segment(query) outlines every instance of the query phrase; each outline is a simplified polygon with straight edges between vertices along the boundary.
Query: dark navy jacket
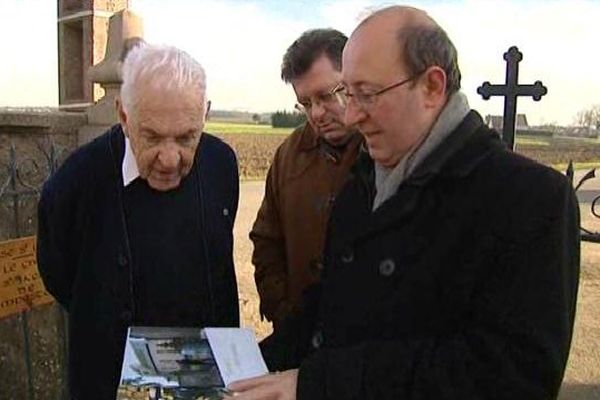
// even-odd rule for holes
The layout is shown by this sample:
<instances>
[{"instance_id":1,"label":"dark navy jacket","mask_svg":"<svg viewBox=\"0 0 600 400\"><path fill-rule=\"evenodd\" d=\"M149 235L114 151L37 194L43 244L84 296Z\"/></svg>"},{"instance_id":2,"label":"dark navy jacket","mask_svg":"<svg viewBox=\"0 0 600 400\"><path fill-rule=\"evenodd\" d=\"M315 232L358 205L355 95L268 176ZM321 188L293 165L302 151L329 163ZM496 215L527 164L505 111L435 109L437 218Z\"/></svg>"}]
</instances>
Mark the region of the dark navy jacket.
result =
<instances>
[{"instance_id":1,"label":"dark navy jacket","mask_svg":"<svg viewBox=\"0 0 600 400\"><path fill-rule=\"evenodd\" d=\"M203 326L239 326L238 296L233 261L233 226L238 206L239 182L236 158L232 148L213 136L203 133L192 170L186 179L195 179L187 185L195 195L186 204L182 212L192 213L197 225L182 233L178 239L191 241L187 248L199 247L202 258L192 276L200 277L194 293L184 293L181 287L191 288L190 284L172 285L176 280L166 279L164 290L154 294L158 299L166 293L178 292L177 302L190 308L174 309L172 315L152 315L153 310L136 310L136 282L130 243L131 228L126 225L121 167L124 151L124 137L121 127L117 125L95 140L74 152L44 186L39 205L38 254L39 270L47 289L69 313L69 370L71 394L75 399L114 399L119 378L127 326L138 324L135 315L145 315L158 325ZM178 264L189 262L189 254L174 255L166 270L177 268ZM153 217L148 215L148 224L141 229L152 229ZM147 246L161 246L161 243L148 243Z\"/></svg>"}]
</instances>

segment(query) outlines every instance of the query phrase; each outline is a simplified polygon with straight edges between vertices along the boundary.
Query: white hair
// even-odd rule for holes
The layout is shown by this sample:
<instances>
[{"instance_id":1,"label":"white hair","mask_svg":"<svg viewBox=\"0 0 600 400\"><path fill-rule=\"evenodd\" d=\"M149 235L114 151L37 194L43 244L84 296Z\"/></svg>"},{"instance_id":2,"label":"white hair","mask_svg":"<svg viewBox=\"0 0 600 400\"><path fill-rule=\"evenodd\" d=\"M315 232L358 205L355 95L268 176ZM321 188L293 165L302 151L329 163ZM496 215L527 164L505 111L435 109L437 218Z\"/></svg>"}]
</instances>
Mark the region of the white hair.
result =
<instances>
[{"instance_id":1,"label":"white hair","mask_svg":"<svg viewBox=\"0 0 600 400\"><path fill-rule=\"evenodd\" d=\"M123 63L122 75L121 98L124 109L129 112L134 109L137 101L136 92L140 89L139 83L160 90L174 90L181 91L198 90L201 95L206 109L206 77L203 67L186 52L172 46L141 43L133 47L128 53Z\"/></svg>"}]
</instances>

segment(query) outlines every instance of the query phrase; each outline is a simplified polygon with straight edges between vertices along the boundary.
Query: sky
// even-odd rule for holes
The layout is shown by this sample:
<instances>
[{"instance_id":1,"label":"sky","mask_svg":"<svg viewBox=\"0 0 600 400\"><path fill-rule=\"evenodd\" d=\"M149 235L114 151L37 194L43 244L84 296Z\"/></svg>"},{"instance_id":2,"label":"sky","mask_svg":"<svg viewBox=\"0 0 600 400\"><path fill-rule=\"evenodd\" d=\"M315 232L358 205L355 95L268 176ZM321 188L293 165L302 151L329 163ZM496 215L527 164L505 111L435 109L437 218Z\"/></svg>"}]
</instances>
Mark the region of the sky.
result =
<instances>
[{"instance_id":1,"label":"sky","mask_svg":"<svg viewBox=\"0 0 600 400\"><path fill-rule=\"evenodd\" d=\"M504 83L505 63L502 57L510 46L517 45L524 55L519 72L519 81L526 85L540 79L548 89L548 94L538 103L529 98L519 98L517 112L526 113L530 124L573 124L578 111L600 103L600 0L430 0L405 3L425 10L445 29L457 48L463 78L462 85L472 107L484 114L502 114L504 101L497 97L485 102L475 91L482 82ZM333 27L349 35L359 21L371 10L395 3L367 0L130 0L132 10L143 18L146 41L157 43L171 44L186 50L206 68L208 83L208 94L214 109L265 112L293 108L295 98L292 88L280 80L281 59L286 49L303 31L313 28ZM56 0L0 0L0 106L58 106L58 93Z\"/></svg>"}]
</instances>

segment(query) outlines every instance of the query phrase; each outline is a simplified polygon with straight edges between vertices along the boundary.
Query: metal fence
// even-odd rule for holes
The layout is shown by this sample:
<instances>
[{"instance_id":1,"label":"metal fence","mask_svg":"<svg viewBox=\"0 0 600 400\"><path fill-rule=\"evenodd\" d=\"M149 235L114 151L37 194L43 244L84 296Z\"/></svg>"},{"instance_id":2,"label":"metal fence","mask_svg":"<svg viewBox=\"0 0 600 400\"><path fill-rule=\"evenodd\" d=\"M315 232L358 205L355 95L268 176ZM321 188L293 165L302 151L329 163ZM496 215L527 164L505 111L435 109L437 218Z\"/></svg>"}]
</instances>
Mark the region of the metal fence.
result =
<instances>
[{"instance_id":1,"label":"metal fence","mask_svg":"<svg viewBox=\"0 0 600 400\"><path fill-rule=\"evenodd\" d=\"M589 171L575 184L574 179L574 170L573 163L570 161L566 174L574 186L576 192L582 188L586 181L596 178L596 169L594 168ZM581 240L584 241L594 243L600 243L600 232L595 231L587 228L582 225L580 228L581 236ZM600 193L594 196L590 206L590 211L594 218L600 219L600 212L597 210L600 202Z\"/></svg>"}]
</instances>

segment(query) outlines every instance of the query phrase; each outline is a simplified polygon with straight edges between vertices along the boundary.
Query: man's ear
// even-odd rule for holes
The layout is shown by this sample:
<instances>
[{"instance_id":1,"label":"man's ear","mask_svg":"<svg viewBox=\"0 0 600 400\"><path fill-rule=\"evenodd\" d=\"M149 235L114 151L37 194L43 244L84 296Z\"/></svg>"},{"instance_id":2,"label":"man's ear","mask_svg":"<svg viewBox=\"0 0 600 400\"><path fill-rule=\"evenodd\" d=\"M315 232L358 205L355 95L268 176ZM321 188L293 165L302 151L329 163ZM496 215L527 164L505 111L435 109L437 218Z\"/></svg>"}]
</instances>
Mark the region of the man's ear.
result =
<instances>
[{"instance_id":1,"label":"man's ear","mask_svg":"<svg viewBox=\"0 0 600 400\"><path fill-rule=\"evenodd\" d=\"M425 96L425 105L428 107L438 107L441 105L445 104L447 95L446 92L446 83L447 79L445 71L441 68L437 66L432 66L426 70L422 77L424 86L423 87Z\"/></svg>"},{"instance_id":2,"label":"man's ear","mask_svg":"<svg viewBox=\"0 0 600 400\"><path fill-rule=\"evenodd\" d=\"M115 101L115 105L120 124L121 124L124 133L128 138L128 117L121 100L118 96Z\"/></svg>"}]
</instances>

